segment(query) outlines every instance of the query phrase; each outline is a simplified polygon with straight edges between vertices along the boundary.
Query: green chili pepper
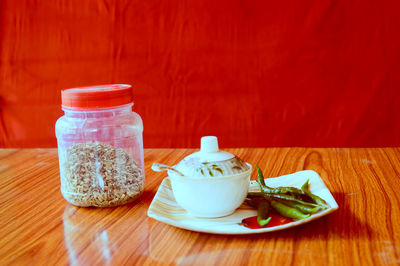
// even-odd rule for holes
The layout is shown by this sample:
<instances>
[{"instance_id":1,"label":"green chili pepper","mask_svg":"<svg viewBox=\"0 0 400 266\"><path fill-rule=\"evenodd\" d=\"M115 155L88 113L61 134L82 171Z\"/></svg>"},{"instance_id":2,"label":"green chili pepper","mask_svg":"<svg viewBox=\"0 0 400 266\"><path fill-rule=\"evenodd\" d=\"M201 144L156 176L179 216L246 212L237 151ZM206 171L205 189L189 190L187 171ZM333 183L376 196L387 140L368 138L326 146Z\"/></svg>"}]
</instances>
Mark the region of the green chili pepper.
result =
<instances>
[{"instance_id":1,"label":"green chili pepper","mask_svg":"<svg viewBox=\"0 0 400 266\"><path fill-rule=\"evenodd\" d=\"M263 198L263 193L261 192L248 192L247 197L252 198L259 197Z\"/></svg>"},{"instance_id":2,"label":"green chili pepper","mask_svg":"<svg viewBox=\"0 0 400 266\"><path fill-rule=\"evenodd\" d=\"M265 198L261 196L261 197L246 198L246 203L257 210L257 221L260 226L264 226L264 225L268 224L271 219L271 217L269 217L270 204Z\"/></svg>"},{"instance_id":3,"label":"green chili pepper","mask_svg":"<svg viewBox=\"0 0 400 266\"><path fill-rule=\"evenodd\" d=\"M301 204L316 207L312 205L306 201L311 201L316 203L324 208L329 207L322 199L317 196L313 194L307 189L304 189L304 184L301 190L297 188L293 187L281 187L273 188L266 186L263 174L260 168L256 165L258 173L258 177L257 181L261 189L264 194L264 196L273 197L286 200L294 201ZM308 188L308 183L306 184Z\"/></svg>"},{"instance_id":4,"label":"green chili pepper","mask_svg":"<svg viewBox=\"0 0 400 266\"><path fill-rule=\"evenodd\" d=\"M283 200L294 201L300 204L306 205L310 207L315 207L319 205L313 203L300 200L297 198L291 195L279 194L274 193L254 192L248 192L247 197L250 198L258 198L260 197L269 200L272 198L279 199Z\"/></svg>"},{"instance_id":5,"label":"green chili pepper","mask_svg":"<svg viewBox=\"0 0 400 266\"><path fill-rule=\"evenodd\" d=\"M316 207L320 205L312 203L311 203L300 200L293 196L284 194L265 193L264 193L263 196L267 199L285 200L294 202L307 206L312 207Z\"/></svg>"},{"instance_id":6,"label":"green chili pepper","mask_svg":"<svg viewBox=\"0 0 400 266\"><path fill-rule=\"evenodd\" d=\"M265 183L263 174L260 168L256 165L257 170L258 174L258 178L257 181L258 183L265 193L273 193L284 194L289 193L295 196L298 195L304 195L304 192L301 190L297 188L293 187L279 187L273 188L266 185Z\"/></svg>"},{"instance_id":7,"label":"green chili pepper","mask_svg":"<svg viewBox=\"0 0 400 266\"><path fill-rule=\"evenodd\" d=\"M318 196L314 194L313 195L309 189L309 180L307 180L302 186L301 188L303 192L309 196L313 201L314 202L320 206L321 206L322 209L326 209L329 208L329 205L326 203L327 202Z\"/></svg>"},{"instance_id":8,"label":"green chili pepper","mask_svg":"<svg viewBox=\"0 0 400 266\"><path fill-rule=\"evenodd\" d=\"M263 173L262 172L258 165L256 165L257 170L258 174L258 178L257 180L260 185L265 186L266 186L264 179Z\"/></svg>"},{"instance_id":9,"label":"green chili pepper","mask_svg":"<svg viewBox=\"0 0 400 266\"><path fill-rule=\"evenodd\" d=\"M307 202L297 199L297 198L290 195L280 194L269 193L257 192L248 192L247 196L249 199L258 198L263 198L267 200L271 200L275 199L276 200L280 200L293 201L299 203L297 204L302 204L313 208L319 206L319 205L313 203Z\"/></svg>"},{"instance_id":10,"label":"green chili pepper","mask_svg":"<svg viewBox=\"0 0 400 266\"><path fill-rule=\"evenodd\" d=\"M305 214L295 208L290 207L282 203L275 201L273 201L272 200L271 205L277 212L286 217L296 219L304 219L309 217L311 215L309 214Z\"/></svg>"},{"instance_id":11,"label":"green chili pepper","mask_svg":"<svg viewBox=\"0 0 400 266\"><path fill-rule=\"evenodd\" d=\"M261 188L261 192L248 192L248 203L255 208L257 208L258 212L257 221L261 227L269 222L269 208L271 206L282 215L289 218L302 219L309 217L310 214L318 212L319 210L328 208L329 206L323 199L315 195L310 192L308 180L300 189L293 187L281 187L273 188L266 185L263 174L260 168L256 165L258 173L257 182Z\"/></svg>"},{"instance_id":12,"label":"green chili pepper","mask_svg":"<svg viewBox=\"0 0 400 266\"><path fill-rule=\"evenodd\" d=\"M317 205L318 206L313 207L302 204L296 202L284 200L278 200L278 202L282 203L290 207L295 208L303 213L308 214L312 214L318 212L321 208L321 207Z\"/></svg>"},{"instance_id":13,"label":"green chili pepper","mask_svg":"<svg viewBox=\"0 0 400 266\"><path fill-rule=\"evenodd\" d=\"M259 202L257 210L257 221L260 226L264 226L270 222L271 218L269 215L270 205L268 201L264 200L260 202Z\"/></svg>"}]
</instances>

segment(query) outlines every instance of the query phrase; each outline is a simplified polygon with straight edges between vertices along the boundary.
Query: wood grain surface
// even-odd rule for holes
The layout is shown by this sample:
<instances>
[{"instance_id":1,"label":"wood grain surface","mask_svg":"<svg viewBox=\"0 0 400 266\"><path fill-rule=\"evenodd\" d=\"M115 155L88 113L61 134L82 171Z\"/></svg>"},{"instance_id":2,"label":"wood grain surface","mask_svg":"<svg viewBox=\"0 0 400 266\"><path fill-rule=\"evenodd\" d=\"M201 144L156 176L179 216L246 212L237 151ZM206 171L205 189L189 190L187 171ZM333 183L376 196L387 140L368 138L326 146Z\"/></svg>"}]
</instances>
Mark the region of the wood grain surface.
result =
<instances>
[{"instance_id":1,"label":"wood grain surface","mask_svg":"<svg viewBox=\"0 0 400 266\"><path fill-rule=\"evenodd\" d=\"M300 148L259 148L255 149L229 149L251 164L258 164L264 171L266 177L273 177L308 169L318 172L339 204L339 210L327 216L296 228L258 235L232 236L201 233L175 228L147 217L147 210L165 174L152 172L149 168L154 161L173 165L195 150L187 149L145 149L146 189L141 198L134 203L114 208L78 208L69 204L63 199L59 189L59 174L57 153L56 149L0 149L0 265L56 265L71 264L75 265L166 264L213 265L218 264L231 265L245 264L262 265L398 265L400 261L400 196L400 148L355 149L339 148L326 149Z\"/></svg>"}]
</instances>

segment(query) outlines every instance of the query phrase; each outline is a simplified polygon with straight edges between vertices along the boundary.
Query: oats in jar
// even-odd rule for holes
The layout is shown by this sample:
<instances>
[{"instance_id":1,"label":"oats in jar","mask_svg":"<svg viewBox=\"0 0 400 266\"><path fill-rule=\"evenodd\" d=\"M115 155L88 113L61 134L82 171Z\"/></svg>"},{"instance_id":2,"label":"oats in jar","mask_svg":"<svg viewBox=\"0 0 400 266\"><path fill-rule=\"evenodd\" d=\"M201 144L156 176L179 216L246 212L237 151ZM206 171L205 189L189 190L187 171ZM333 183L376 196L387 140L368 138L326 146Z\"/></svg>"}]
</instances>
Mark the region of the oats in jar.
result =
<instances>
[{"instance_id":1,"label":"oats in jar","mask_svg":"<svg viewBox=\"0 0 400 266\"><path fill-rule=\"evenodd\" d=\"M144 190L144 175L143 171L136 161L124 150L105 143L94 142L92 143L79 143L71 146L59 157L62 162L60 165L61 175L61 190L64 197L71 203L78 206L87 207L91 206L98 207L107 207L120 205L134 201Z\"/></svg>"}]
</instances>

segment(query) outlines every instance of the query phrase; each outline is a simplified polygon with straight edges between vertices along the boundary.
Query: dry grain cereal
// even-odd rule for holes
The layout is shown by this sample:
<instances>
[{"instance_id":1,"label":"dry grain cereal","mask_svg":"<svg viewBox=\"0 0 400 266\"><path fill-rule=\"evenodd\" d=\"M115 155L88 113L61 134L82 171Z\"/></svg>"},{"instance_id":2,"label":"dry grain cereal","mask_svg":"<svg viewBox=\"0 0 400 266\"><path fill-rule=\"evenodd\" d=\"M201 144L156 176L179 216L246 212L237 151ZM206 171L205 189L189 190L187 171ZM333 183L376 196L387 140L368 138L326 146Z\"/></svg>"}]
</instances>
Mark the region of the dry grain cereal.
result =
<instances>
[{"instance_id":1,"label":"dry grain cereal","mask_svg":"<svg viewBox=\"0 0 400 266\"><path fill-rule=\"evenodd\" d=\"M143 171L136 161L127 153L123 150L108 144L97 142L92 143L81 143L75 144L70 147L60 156L61 162L60 166L61 180L61 191L65 198L71 203L78 206L87 207L91 206L100 207L106 207L115 206L131 202L140 196L144 189L144 178Z\"/></svg>"}]
</instances>

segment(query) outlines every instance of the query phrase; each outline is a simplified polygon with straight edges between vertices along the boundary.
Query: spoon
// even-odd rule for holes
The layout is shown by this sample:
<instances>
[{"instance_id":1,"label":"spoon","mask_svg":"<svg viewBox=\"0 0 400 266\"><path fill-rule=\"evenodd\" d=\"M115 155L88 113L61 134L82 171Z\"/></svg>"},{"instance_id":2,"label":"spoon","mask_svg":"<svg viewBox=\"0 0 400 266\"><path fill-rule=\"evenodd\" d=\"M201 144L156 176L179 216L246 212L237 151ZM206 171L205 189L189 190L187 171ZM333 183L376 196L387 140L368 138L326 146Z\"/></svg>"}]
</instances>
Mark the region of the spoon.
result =
<instances>
[{"instance_id":1,"label":"spoon","mask_svg":"<svg viewBox=\"0 0 400 266\"><path fill-rule=\"evenodd\" d=\"M165 171L169 170L173 171L181 176L185 176L181 172L174 168L170 166L164 164L158 163L153 163L152 168L151 166L152 170L153 170L157 172Z\"/></svg>"}]
</instances>

